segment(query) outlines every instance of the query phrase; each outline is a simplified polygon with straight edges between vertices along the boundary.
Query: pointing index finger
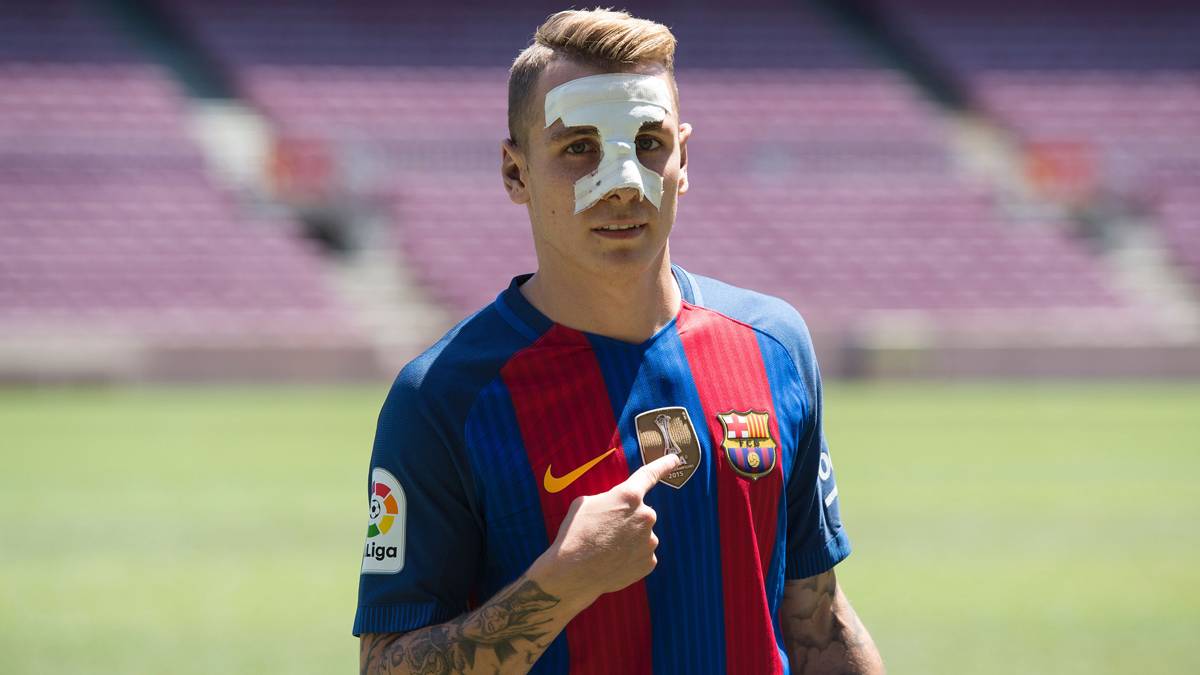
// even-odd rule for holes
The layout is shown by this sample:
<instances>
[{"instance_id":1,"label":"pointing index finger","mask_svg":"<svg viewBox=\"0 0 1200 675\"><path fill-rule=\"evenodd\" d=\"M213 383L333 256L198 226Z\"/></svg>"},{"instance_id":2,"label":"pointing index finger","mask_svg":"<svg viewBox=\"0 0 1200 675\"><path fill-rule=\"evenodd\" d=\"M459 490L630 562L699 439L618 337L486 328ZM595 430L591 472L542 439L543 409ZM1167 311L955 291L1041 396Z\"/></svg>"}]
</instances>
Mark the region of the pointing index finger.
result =
<instances>
[{"instance_id":1,"label":"pointing index finger","mask_svg":"<svg viewBox=\"0 0 1200 675\"><path fill-rule=\"evenodd\" d=\"M678 455L670 453L640 467L627 479L626 484L637 490L639 494L644 495L659 482L667 476L681 464L682 460Z\"/></svg>"}]
</instances>

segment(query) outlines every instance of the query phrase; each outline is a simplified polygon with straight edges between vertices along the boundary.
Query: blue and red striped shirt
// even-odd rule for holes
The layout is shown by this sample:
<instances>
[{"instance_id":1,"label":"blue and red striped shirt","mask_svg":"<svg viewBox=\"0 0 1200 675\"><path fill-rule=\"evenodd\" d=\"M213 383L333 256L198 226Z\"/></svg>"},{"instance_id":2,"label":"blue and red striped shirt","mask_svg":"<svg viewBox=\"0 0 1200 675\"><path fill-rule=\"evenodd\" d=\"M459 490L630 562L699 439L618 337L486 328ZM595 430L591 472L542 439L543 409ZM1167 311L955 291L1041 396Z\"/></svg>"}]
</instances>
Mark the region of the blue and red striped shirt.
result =
<instances>
[{"instance_id":1,"label":"blue and red striped shirt","mask_svg":"<svg viewBox=\"0 0 1200 675\"><path fill-rule=\"evenodd\" d=\"M677 317L647 341L633 344L556 325L523 298L519 276L494 302L462 322L400 373L379 415L369 488L373 504L353 633L402 632L450 620L515 580L551 545L572 499L613 488L644 462L646 447L692 449L685 480L651 489L645 500L657 512L658 567L644 579L599 599L573 619L533 666L532 673L662 673L789 673L778 614L784 582L826 572L851 552L839 515L837 491L821 423L821 384L809 334L799 314L784 301L673 268L684 301ZM565 473L594 461L592 466L563 487Z\"/></svg>"}]
</instances>

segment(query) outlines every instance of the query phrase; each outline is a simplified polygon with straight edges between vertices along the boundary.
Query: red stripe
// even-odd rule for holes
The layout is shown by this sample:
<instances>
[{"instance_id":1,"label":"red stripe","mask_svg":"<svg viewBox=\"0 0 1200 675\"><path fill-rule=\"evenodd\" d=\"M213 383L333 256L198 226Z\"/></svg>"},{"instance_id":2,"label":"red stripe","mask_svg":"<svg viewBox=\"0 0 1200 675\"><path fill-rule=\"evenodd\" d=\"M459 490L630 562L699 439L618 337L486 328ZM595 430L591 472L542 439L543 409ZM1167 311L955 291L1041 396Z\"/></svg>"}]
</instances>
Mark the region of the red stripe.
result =
<instances>
[{"instance_id":1,"label":"red stripe","mask_svg":"<svg viewBox=\"0 0 1200 675\"><path fill-rule=\"evenodd\" d=\"M517 420L538 489L546 530L553 541L570 504L577 496L601 493L626 479L630 473L600 367L584 334L556 325L537 342L512 358L500 372L515 407ZM617 592L605 594L566 626L570 668L572 674L616 675L620 674L651 675L652 669L650 613L644 584L641 580ZM547 493L543 480L549 466L554 476L561 477L614 447L619 448L560 492Z\"/></svg>"},{"instance_id":2,"label":"red stripe","mask_svg":"<svg viewBox=\"0 0 1200 675\"><path fill-rule=\"evenodd\" d=\"M718 521L720 530L722 581L725 613L726 673L782 674L763 577L774 548L782 475L778 467L756 481L739 477L729 465L720 443L724 435L717 414L735 410L755 410L769 412L769 429L774 440L779 438L776 415L756 334L752 328L714 312L686 304L676 322L714 444L714 466L717 473Z\"/></svg>"}]
</instances>

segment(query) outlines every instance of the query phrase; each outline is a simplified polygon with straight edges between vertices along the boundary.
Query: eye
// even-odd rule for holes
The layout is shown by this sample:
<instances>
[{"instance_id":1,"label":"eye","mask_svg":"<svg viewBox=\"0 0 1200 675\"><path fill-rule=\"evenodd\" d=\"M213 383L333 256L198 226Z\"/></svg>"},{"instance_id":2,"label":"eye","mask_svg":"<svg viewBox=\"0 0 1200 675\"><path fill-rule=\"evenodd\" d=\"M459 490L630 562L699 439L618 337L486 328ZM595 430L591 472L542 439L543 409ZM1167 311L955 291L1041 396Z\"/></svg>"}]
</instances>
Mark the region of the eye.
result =
<instances>
[{"instance_id":1,"label":"eye","mask_svg":"<svg viewBox=\"0 0 1200 675\"><path fill-rule=\"evenodd\" d=\"M583 141L577 141L567 146L566 153L572 155L577 155L587 153L591 147L591 143L585 140Z\"/></svg>"},{"instance_id":2,"label":"eye","mask_svg":"<svg viewBox=\"0 0 1200 675\"><path fill-rule=\"evenodd\" d=\"M663 144L657 139L650 136L642 136L636 139L636 143L638 151L646 152L658 149Z\"/></svg>"}]
</instances>

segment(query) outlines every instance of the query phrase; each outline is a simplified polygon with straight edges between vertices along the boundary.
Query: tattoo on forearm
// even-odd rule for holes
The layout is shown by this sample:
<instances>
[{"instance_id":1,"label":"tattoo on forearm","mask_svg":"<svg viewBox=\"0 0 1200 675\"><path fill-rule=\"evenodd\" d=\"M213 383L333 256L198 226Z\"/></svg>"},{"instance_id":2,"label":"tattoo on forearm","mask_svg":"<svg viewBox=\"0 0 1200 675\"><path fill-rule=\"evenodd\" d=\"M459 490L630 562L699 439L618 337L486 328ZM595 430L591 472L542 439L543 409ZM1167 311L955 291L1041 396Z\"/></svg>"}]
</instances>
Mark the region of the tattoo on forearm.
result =
<instances>
[{"instance_id":1,"label":"tattoo on forearm","mask_svg":"<svg viewBox=\"0 0 1200 675\"><path fill-rule=\"evenodd\" d=\"M828 572L797 582L789 582L783 614L783 630L792 672L801 675L813 673L836 675L858 675L862 673L882 673L882 666L875 645L864 625L843 597L838 604L836 578Z\"/></svg>"},{"instance_id":2,"label":"tattoo on forearm","mask_svg":"<svg viewBox=\"0 0 1200 675\"><path fill-rule=\"evenodd\" d=\"M405 634L373 634L363 637L369 642L363 646L362 675L383 675L396 672L409 672L424 675L446 675L471 672L484 657L480 652L486 651L493 655L496 667L502 666L523 653L526 665L531 665L550 644L556 632L545 627L554 620L545 613L559 604L560 599L545 592L533 581L526 580L506 589L479 609L450 622ZM528 648L522 648L520 642L529 643Z\"/></svg>"}]
</instances>

